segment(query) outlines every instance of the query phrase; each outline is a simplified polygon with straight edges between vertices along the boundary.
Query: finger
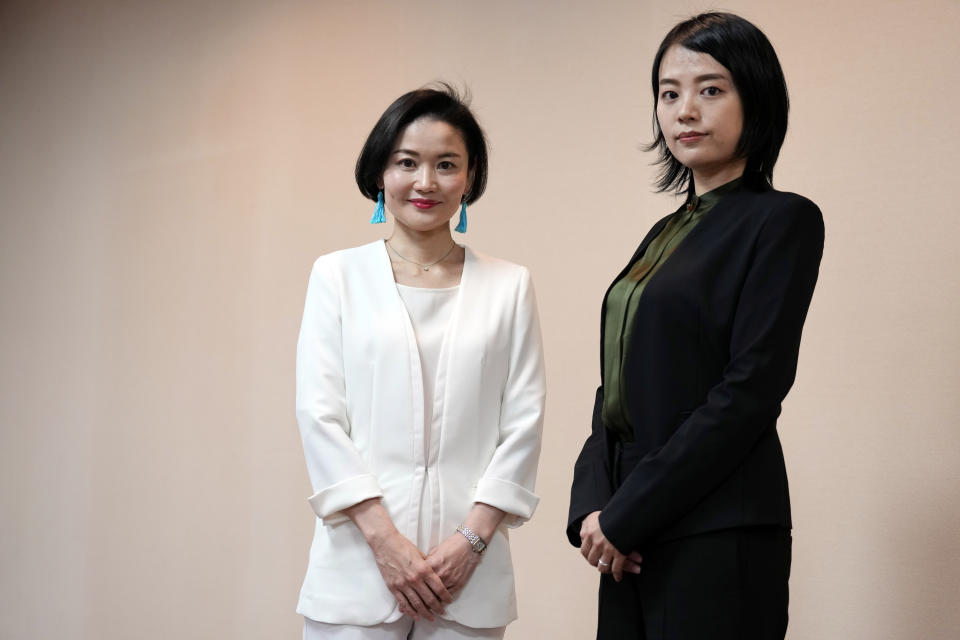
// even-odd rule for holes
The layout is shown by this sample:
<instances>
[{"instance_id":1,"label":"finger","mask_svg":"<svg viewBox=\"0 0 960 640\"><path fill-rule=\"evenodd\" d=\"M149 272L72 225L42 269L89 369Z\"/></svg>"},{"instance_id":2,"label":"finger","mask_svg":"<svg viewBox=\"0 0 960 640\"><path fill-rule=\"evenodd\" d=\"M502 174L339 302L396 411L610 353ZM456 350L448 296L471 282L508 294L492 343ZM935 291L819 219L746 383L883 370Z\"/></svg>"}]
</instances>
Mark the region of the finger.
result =
<instances>
[{"instance_id":1,"label":"finger","mask_svg":"<svg viewBox=\"0 0 960 640\"><path fill-rule=\"evenodd\" d=\"M419 620L419 617L417 613L411 605L407 597L404 592L397 590L394 594L399 604L399 608L402 614L409 616L415 620Z\"/></svg>"},{"instance_id":2,"label":"finger","mask_svg":"<svg viewBox=\"0 0 960 640\"><path fill-rule=\"evenodd\" d=\"M643 559L642 555L638 552L634 551L629 554L628 557L629 560L637 564L641 564Z\"/></svg>"},{"instance_id":3,"label":"finger","mask_svg":"<svg viewBox=\"0 0 960 640\"><path fill-rule=\"evenodd\" d=\"M424 561L419 563L415 570L407 577L404 591L412 605L416 608L417 612L432 621L431 612L442 613L443 606L429 583L438 586L440 591L444 591L442 582L428 563ZM411 589L416 597L416 601L410 598Z\"/></svg>"},{"instance_id":4,"label":"finger","mask_svg":"<svg viewBox=\"0 0 960 640\"><path fill-rule=\"evenodd\" d=\"M430 614L438 614L443 612L443 606L437 597L429 587L426 582L421 582L414 585L414 588Z\"/></svg>"},{"instance_id":5,"label":"finger","mask_svg":"<svg viewBox=\"0 0 960 640\"><path fill-rule=\"evenodd\" d=\"M423 617L433 622L433 618L430 612L418 594L414 589L410 588L404 592L410 605L415 609L415 614L414 619L417 619L417 616Z\"/></svg>"},{"instance_id":6,"label":"finger","mask_svg":"<svg viewBox=\"0 0 960 640\"><path fill-rule=\"evenodd\" d=\"M603 554L604 550L602 544L595 544L591 549L589 554L587 558L588 562L593 566L597 566L599 561Z\"/></svg>"},{"instance_id":7,"label":"finger","mask_svg":"<svg viewBox=\"0 0 960 640\"><path fill-rule=\"evenodd\" d=\"M611 562L609 558L602 557L597 561L597 566L598 570L602 573L610 573Z\"/></svg>"},{"instance_id":8,"label":"finger","mask_svg":"<svg viewBox=\"0 0 960 640\"><path fill-rule=\"evenodd\" d=\"M582 541L580 549L581 555L586 559L588 559L591 550L593 546L592 541L588 538L582 538Z\"/></svg>"},{"instance_id":9,"label":"finger","mask_svg":"<svg viewBox=\"0 0 960 640\"><path fill-rule=\"evenodd\" d=\"M629 559L627 559L624 564L624 571L634 574L640 574L642 569L641 565Z\"/></svg>"},{"instance_id":10,"label":"finger","mask_svg":"<svg viewBox=\"0 0 960 640\"><path fill-rule=\"evenodd\" d=\"M623 568L626 558L624 555L617 553L613 558L611 566L611 572L616 582L621 582L623 575Z\"/></svg>"},{"instance_id":11,"label":"finger","mask_svg":"<svg viewBox=\"0 0 960 640\"><path fill-rule=\"evenodd\" d=\"M425 580L427 586L439 601L441 609L436 611L438 614L443 612L443 608L442 603L450 603L453 599L452 595L436 571L431 571Z\"/></svg>"}]
</instances>

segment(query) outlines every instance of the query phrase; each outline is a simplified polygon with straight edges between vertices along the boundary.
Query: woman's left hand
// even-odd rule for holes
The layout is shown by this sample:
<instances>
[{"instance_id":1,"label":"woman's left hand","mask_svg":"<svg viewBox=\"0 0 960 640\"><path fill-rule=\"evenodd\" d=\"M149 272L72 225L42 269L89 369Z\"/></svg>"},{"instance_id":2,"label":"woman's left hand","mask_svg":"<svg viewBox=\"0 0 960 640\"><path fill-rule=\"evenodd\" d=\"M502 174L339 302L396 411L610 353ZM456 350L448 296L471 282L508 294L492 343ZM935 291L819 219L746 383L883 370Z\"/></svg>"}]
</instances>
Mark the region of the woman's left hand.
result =
<instances>
[{"instance_id":1,"label":"woman's left hand","mask_svg":"<svg viewBox=\"0 0 960 640\"><path fill-rule=\"evenodd\" d=\"M473 550L466 538L460 532L456 532L444 540L437 546L430 550L426 558L427 563L440 578L449 593L453 594L461 589L466 583L479 563L481 556Z\"/></svg>"},{"instance_id":2,"label":"woman's left hand","mask_svg":"<svg viewBox=\"0 0 960 640\"><path fill-rule=\"evenodd\" d=\"M611 573L618 583L621 579L624 571L639 574L641 569L642 556L635 552L625 555L618 550L606 539L599 525L599 517L600 511L594 511L583 519L580 533L581 541L581 553L592 566L596 566L601 573Z\"/></svg>"}]
</instances>

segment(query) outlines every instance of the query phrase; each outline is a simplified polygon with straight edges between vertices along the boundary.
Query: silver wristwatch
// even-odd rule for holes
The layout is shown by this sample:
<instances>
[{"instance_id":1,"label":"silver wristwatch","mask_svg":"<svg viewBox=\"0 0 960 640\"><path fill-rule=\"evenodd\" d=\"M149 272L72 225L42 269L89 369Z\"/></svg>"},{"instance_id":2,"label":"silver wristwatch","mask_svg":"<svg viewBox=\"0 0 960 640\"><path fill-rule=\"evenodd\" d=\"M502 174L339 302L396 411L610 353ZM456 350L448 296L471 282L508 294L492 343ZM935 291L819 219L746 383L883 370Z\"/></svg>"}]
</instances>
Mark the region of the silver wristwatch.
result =
<instances>
[{"instance_id":1,"label":"silver wristwatch","mask_svg":"<svg viewBox=\"0 0 960 640\"><path fill-rule=\"evenodd\" d=\"M456 530L464 536L469 542L472 548L473 552L480 554L484 552L487 547L487 544L480 536L464 525L459 525Z\"/></svg>"}]
</instances>

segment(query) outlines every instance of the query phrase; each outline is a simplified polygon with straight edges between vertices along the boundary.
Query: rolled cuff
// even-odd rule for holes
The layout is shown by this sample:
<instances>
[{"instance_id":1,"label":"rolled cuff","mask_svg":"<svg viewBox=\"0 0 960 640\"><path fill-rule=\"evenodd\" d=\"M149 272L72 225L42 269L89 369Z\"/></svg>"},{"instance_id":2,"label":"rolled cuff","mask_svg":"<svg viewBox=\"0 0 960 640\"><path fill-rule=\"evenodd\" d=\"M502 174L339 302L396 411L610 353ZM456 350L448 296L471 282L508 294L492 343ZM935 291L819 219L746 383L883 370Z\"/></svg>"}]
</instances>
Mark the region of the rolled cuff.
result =
<instances>
[{"instance_id":1,"label":"rolled cuff","mask_svg":"<svg viewBox=\"0 0 960 640\"><path fill-rule=\"evenodd\" d=\"M532 516L539 502L540 498L522 486L506 480L486 478L479 480L473 501L484 503L502 510L507 514L502 523L504 525L511 528L519 527Z\"/></svg>"},{"instance_id":2,"label":"rolled cuff","mask_svg":"<svg viewBox=\"0 0 960 640\"><path fill-rule=\"evenodd\" d=\"M312 496L308 500L314 512L326 525L332 525L347 519L346 515L340 512L346 508L352 506L370 498L379 497L383 495L376 478L372 475L361 475L344 480L319 491Z\"/></svg>"}]
</instances>

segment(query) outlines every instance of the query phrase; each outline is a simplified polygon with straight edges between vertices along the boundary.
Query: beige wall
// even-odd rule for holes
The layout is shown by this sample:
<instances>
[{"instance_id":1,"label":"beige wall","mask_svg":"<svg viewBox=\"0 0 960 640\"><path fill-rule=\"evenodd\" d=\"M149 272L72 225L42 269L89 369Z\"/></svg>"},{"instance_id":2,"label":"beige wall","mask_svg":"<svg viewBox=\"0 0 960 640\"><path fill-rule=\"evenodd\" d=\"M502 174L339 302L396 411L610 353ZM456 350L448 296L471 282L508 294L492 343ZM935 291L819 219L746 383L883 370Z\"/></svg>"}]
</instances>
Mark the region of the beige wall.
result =
<instances>
[{"instance_id":1,"label":"beige wall","mask_svg":"<svg viewBox=\"0 0 960 640\"><path fill-rule=\"evenodd\" d=\"M352 167L363 138L382 109L398 94L436 78L469 84L493 149L489 193L471 211L470 246L529 265L537 285L545 334L550 392L536 519L513 535L521 611L507 638L589 638L594 625L596 576L562 536L572 464L586 431L598 369L598 310L603 290L651 223L675 206L669 197L651 194L651 158L637 149L649 136L648 66L660 37L673 22L707 6L691 2L162 2L4 2L0 15L0 637L12 639L296 638L301 624L294 607L314 520L293 409L293 354L308 269L316 255L387 234L366 224L371 208L352 185ZM776 3L746 0L726 4L762 26L779 50L793 97L792 123L775 181L781 189L800 191L821 205L827 224L826 252L804 339L798 378L781 422L796 511L790 640L949 638L960 625L960 510L957 496L960 470L958 213L952 180L960 158L957 120L960 5L955 0Z\"/></svg>"}]
</instances>

